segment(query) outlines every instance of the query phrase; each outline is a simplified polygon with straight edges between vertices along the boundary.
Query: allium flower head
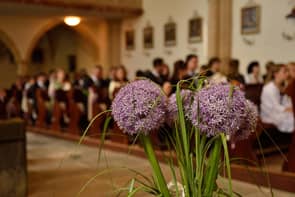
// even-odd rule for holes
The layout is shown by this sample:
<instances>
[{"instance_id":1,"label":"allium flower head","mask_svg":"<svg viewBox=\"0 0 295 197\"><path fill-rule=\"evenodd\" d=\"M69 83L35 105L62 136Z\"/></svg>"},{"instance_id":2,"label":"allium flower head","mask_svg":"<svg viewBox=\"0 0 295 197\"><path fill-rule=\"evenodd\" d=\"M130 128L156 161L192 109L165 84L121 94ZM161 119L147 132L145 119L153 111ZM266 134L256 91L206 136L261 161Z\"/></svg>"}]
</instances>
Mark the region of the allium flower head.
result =
<instances>
[{"instance_id":1,"label":"allium flower head","mask_svg":"<svg viewBox=\"0 0 295 197\"><path fill-rule=\"evenodd\" d=\"M166 121L168 124L173 126L173 123L177 120L178 114L178 107L177 105L176 92L169 97L169 100L167 110L167 114ZM180 93L182 100L183 107L185 115L186 114L188 114L193 101L193 98L194 92L190 90L186 89L182 89Z\"/></svg>"},{"instance_id":2,"label":"allium flower head","mask_svg":"<svg viewBox=\"0 0 295 197\"><path fill-rule=\"evenodd\" d=\"M232 137L232 138L234 141L246 139L250 134L256 130L257 123L258 119L258 113L257 106L250 101L248 99L246 102L246 110L245 108L246 117L244 121L243 123L242 121L240 128Z\"/></svg>"},{"instance_id":3,"label":"allium flower head","mask_svg":"<svg viewBox=\"0 0 295 197\"><path fill-rule=\"evenodd\" d=\"M112 114L115 120L118 125L124 132L132 135L141 132L148 134L149 132L159 128L163 124L165 120L165 114L166 110L167 98L161 90L159 86L149 80L137 80L127 85L120 90L116 96L112 104Z\"/></svg>"},{"instance_id":4,"label":"allium flower head","mask_svg":"<svg viewBox=\"0 0 295 197\"><path fill-rule=\"evenodd\" d=\"M227 84L215 84L199 91L195 99L190 111L189 118L193 125L199 127L202 132L209 136L214 136L221 132L232 136L239 131L240 132L245 129L249 131L253 129L256 124L255 112L253 112L252 105L249 104L245 97L243 92L236 87L233 87ZM246 131L243 135L247 135Z\"/></svg>"}]
</instances>

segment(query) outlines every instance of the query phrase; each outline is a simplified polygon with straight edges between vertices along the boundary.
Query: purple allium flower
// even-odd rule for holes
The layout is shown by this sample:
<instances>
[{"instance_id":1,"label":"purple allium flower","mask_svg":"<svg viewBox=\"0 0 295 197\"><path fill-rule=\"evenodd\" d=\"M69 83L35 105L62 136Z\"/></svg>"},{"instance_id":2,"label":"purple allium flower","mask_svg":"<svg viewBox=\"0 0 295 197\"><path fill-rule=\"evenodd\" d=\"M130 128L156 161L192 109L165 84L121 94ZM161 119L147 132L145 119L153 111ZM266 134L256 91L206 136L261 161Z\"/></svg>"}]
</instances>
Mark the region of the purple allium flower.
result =
<instances>
[{"instance_id":1,"label":"purple allium flower","mask_svg":"<svg viewBox=\"0 0 295 197\"><path fill-rule=\"evenodd\" d=\"M178 109L176 97L176 92L169 97L169 100L167 110L167 114L166 121L169 125L173 126L174 122L177 120L178 114ZM187 115L192 104L194 96L194 92L190 90L186 89L182 89L180 93L182 100L183 107L185 115Z\"/></svg>"},{"instance_id":2,"label":"purple allium flower","mask_svg":"<svg viewBox=\"0 0 295 197\"><path fill-rule=\"evenodd\" d=\"M251 104L250 106L242 91L236 87L231 86L227 84L215 84L199 91L197 95L191 108L190 114L188 114L189 118L193 125L199 127L202 133L204 133L208 136L214 136L221 132L222 132L231 136L245 128L245 124L253 125L246 128L248 130L252 130L254 124L254 117L248 118L250 111L253 116ZM232 95L229 94L232 92Z\"/></svg>"},{"instance_id":3,"label":"purple allium flower","mask_svg":"<svg viewBox=\"0 0 295 197\"><path fill-rule=\"evenodd\" d=\"M232 137L233 140L236 141L240 140L247 139L250 134L256 130L257 123L258 119L258 113L257 106L250 101L248 100L246 100L246 107L245 114L246 112L246 117L242 123L240 128Z\"/></svg>"},{"instance_id":4,"label":"purple allium flower","mask_svg":"<svg viewBox=\"0 0 295 197\"><path fill-rule=\"evenodd\" d=\"M164 94L159 86L149 80L137 80L127 85L120 90L116 96L112 104L112 114L115 120L118 125L125 133L131 134L136 134L140 132L147 134L151 131L157 129L164 123L165 119L165 115L167 102L167 98Z\"/></svg>"}]
</instances>

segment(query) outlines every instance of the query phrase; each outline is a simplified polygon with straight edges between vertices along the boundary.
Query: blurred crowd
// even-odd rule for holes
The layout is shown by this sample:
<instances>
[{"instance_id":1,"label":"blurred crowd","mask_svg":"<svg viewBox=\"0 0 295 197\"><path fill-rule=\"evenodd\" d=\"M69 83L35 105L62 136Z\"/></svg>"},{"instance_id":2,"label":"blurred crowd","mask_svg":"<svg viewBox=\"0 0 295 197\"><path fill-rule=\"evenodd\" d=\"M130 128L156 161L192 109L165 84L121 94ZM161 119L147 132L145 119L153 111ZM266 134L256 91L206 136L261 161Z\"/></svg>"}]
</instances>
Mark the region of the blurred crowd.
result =
<instances>
[{"instance_id":1,"label":"blurred crowd","mask_svg":"<svg viewBox=\"0 0 295 197\"><path fill-rule=\"evenodd\" d=\"M294 129L294 120L292 100L292 92L294 91L295 71L295 63L279 64L272 62L268 62L265 66L266 73L262 76L260 63L257 61L250 62L247 68L247 75L245 76L240 73L240 63L238 59L230 59L228 66L217 57L211 58L206 65L199 66L197 55L191 54L183 59L174 62L172 72L166 62L161 58L154 58L150 70L138 70L135 75L137 79L143 77L148 78L161 86L168 97L176 91L176 84L181 80L189 80L195 77L201 78L205 78L209 84L220 83L230 83L239 87L244 90L249 86L258 85L263 86L258 107L260 111L260 117L263 122L274 124L282 133L292 133ZM33 126L38 116L38 97L41 97L48 111L47 122L49 125L53 118L54 104L57 100L66 109L68 105L68 99L73 99L80 103L80 107L85 115L83 120L87 123L94 116L92 107L93 103L103 103L102 110L108 108L115 96L116 92L128 82L128 74L125 67L122 65L110 68L108 77L104 79L104 68L99 65L93 67L90 73L87 73L85 69L75 73L67 73L65 70L58 68L47 73L42 72L34 76L29 76L19 77L9 89L0 89L0 118L2 119L20 116L25 118L30 121ZM80 92L71 97L66 96L66 92L72 91L76 90ZM69 117L65 114L62 121L67 124Z\"/></svg>"}]
</instances>

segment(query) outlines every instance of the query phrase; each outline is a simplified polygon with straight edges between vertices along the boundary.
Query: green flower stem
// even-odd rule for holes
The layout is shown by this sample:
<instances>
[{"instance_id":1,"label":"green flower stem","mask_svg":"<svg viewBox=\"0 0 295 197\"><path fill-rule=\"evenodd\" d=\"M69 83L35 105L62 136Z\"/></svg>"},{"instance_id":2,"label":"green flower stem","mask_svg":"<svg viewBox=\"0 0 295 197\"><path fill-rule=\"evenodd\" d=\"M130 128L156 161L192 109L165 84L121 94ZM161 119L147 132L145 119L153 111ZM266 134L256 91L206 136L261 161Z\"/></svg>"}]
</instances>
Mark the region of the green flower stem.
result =
<instances>
[{"instance_id":1,"label":"green flower stem","mask_svg":"<svg viewBox=\"0 0 295 197\"><path fill-rule=\"evenodd\" d=\"M222 142L220 138L219 138L215 140L214 145L209 158L208 169L206 173L205 186L204 196L212 197L214 191L216 188L216 181L218 173L218 169L220 157L221 152Z\"/></svg>"},{"instance_id":2,"label":"green flower stem","mask_svg":"<svg viewBox=\"0 0 295 197\"><path fill-rule=\"evenodd\" d=\"M140 137L140 139L144 148L145 152L150 163L152 168L154 177L156 181L157 186L164 197L170 197L170 194L165 180L157 159L149 136L147 135L141 134Z\"/></svg>"},{"instance_id":3,"label":"green flower stem","mask_svg":"<svg viewBox=\"0 0 295 197\"><path fill-rule=\"evenodd\" d=\"M223 134L221 134L221 137L224 151L226 166L227 170L227 174L229 183L229 188L230 196L233 196L232 186L231 177L231 173L230 162L228 150L226 139L225 135Z\"/></svg>"}]
</instances>

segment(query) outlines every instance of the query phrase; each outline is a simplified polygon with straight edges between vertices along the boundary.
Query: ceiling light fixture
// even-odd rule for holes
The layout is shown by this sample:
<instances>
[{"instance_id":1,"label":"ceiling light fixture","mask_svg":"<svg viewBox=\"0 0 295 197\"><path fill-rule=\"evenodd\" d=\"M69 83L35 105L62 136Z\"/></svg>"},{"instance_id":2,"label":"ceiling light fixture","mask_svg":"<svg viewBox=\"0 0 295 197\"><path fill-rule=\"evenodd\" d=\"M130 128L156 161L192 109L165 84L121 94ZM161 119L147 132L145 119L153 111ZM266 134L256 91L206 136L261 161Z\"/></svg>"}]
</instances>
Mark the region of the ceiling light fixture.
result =
<instances>
[{"instance_id":1,"label":"ceiling light fixture","mask_svg":"<svg viewBox=\"0 0 295 197\"><path fill-rule=\"evenodd\" d=\"M81 21L81 18L77 16L66 16L64 19L65 24L69 25L70 26L74 26L78 25Z\"/></svg>"}]
</instances>

